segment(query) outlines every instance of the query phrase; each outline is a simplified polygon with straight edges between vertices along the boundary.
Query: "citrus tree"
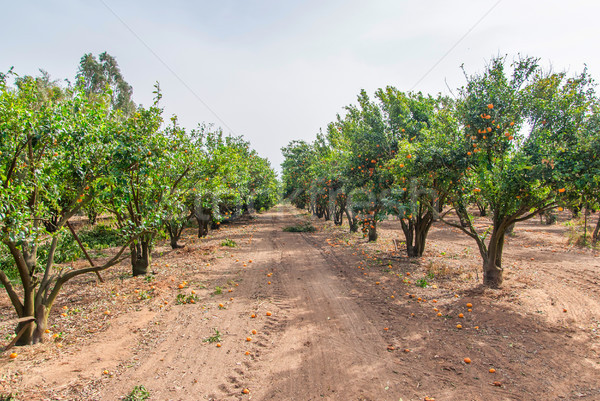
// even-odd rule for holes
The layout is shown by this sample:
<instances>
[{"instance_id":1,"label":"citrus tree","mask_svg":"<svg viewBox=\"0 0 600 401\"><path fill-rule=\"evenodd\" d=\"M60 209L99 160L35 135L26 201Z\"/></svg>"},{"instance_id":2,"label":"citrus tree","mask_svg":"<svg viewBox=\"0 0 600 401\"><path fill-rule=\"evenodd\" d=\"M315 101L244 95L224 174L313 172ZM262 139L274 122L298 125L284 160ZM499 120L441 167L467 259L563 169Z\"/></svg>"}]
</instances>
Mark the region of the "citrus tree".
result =
<instances>
[{"instance_id":1,"label":"citrus tree","mask_svg":"<svg viewBox=\"0 0 600 401\"><path fill-rule=\"evenodd\" d=\"M459 125L443 135L432 135L414 161L425 170L434 171L438 180L437 190L447 198L458 221L450 218L453 214L448 211L441 215L444 222L461 230L476 241L483 263L483 283L491 287L501 286L503 279L502 255L507 231L516 223L529 219L554 207L574 178L573 172L555 167L562 158L560 138L575 130L586 120L589 113L590 94L589 81L585 79L566 80L564 74L544 73L533 58L518 59L508 67L503 57L492 60L483 73L468 76L466 86L461 89L456 114ZM491 222L487 229L480 229L470 212L470 205L479 200L489 206ZM557 116L557 124L551 123L551 116Z\"/></svg>"},{"instance_id":2,"label":"citrus tree","mask_svg":"<svg viewBox=\"0 0 600 401\"><path fill-rule=\"evenodd\" d=\"M405 238L407 254L410 257L419 257L423 255L429 231L446 199L445 195L436 189L441 180L436 171L432 170L426 161L413 162L416 157L432 157L434 149L427 149L431 144L430 137L437 135L447 140L444 146L448 145L457 126L454 116L454 102L444 97L433 98L417 94L403 94L392 88L388 88L384 98L390 121L401 121L400 125L406 127L399 138L397 155L388 163L394 177L394 184L387 198L387 212L399 218ZM405 117L400 120L400 114Z\"/></svg>"},{"instance_id":3,"label":"citrus tree","mask_svg":"<svg viewBox=\"0 0 600 401\"><path fill-rule=\"evenodd\" d=\"M284 161L282 165L283 197L290 200L292 204L301 209L309 207L310 203L310 190L312 179L310 168L315 158L314 150L311 144L304 141L295 140L290 142L287 146L281 149L284 156Z\"/></svg>"},{"instance_id":4,"label":"citrus tree","mask_svg":"<svg viewBox=\"0 0 600 401\"><path fill-rule=\"evenodd\" d=\"M64 283L81 274L100 271L116 264L127 246L122 247L113 258L101 265L73 270L53 263L61 232L69 220L96 196L96 187L105 177L105 168L116 145L110 132L112 116L103 102L91 102L80 87L63 93L62 100L52 97L31 78L20 79L15 89L6 82L9 75L3 75L0 84L0 177L2 189L0 193L0 237L3 245L11 255L18 274L21 291L17 290L4 271L0 269L0 279L20 320L17 330L18 345L40 342L46 326L49 313ZM45 264L41 265L38 255L39 244L51 242Z\"/></svg>"}]
</instances>

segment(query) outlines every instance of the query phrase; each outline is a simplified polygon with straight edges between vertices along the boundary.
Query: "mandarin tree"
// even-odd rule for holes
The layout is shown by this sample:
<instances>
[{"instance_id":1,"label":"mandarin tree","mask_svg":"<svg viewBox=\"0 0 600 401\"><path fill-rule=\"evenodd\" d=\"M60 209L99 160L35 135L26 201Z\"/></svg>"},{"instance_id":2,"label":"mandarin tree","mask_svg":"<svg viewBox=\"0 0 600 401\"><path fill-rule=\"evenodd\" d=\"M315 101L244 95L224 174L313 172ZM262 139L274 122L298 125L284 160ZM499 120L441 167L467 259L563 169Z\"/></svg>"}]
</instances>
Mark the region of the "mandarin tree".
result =
<instances>
[{"instance_id":1,"label":"mandarin tree","mask_svg":"<svg viewBox=\"0 0 600 401\"><path fill-rule=\"evenodd\" d=\"M12 88L6 83L7 75L3 75L0 85L0 176L2 189L0 193L0 236L3 246L10 252L18 273L20 290L10 281L4 271L0 270L0 279L21 322L16 328L18 345L32 344L42 341L51 309L64 283L76 276L105 269L118 262L127 245L121 248L113 258L101 265L77 269L56 265L54 259L61 232L68 221L98 194L97 188L106 177L106 168L118 143L110 133L115 117L106 107L106 102L91 101L80 87L66 91L60 100L51 97L31 79L20 79L16 88ZM38 255L39 244L50 242L50 246L45 265L41 265Z\"/></svg>"}]
</instances>

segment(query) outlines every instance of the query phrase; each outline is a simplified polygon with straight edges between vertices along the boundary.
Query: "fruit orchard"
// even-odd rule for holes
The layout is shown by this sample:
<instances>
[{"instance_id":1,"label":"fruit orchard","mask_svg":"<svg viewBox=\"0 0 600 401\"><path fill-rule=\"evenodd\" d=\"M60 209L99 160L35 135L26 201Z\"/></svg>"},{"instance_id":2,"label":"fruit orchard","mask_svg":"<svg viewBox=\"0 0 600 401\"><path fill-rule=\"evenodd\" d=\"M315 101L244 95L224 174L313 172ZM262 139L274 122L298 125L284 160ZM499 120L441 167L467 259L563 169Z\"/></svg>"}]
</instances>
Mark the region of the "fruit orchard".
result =
<instances>
[{"instance_id":1,"label":"fruit orchard","mask_svg":"<svg viewBox=\"0 0 600 401\"><path fill-rule=\"evenodd\" d=\"M242 137L227 136L219 129L206 124L187 132L173 116L168 123L164 121L160 88L156 84L154 105L134 107L130 101L131 89L122 79L115 88L96 79L103 74L102 66L87 54L82 60L78 82L65 88L48 79L47 74L40 77L19 76L13 71L0 75L0 228L2 263L0 278L19 320L16 330L19 345L32 344L42 340L50 311L64 284L75 276L103 271L129 257L133 275L145 275L152 262L150 254L158 234L168 233L172 247L177 248L182 228L192 219L198 222L200 236L207 236L208 229L253 209L260 210L268 209L276 203L278 187L275 174L267 160L260 157ZM74 243L69 219L87 213L92 222L100 213L111 217L118 232L119 251L108 260L85 268L75 269L54 259L58 250L66 243ZM100 59L112 65L110 72L119 71L114 60L104 52ZM97 74L85 73L91 69L99 70Z\"/></svg>"},{"instance_id":2,"label":"fruit orchard","mask_svg":"<svg viewBox=\"0 0 600 401\"><path fill-rule=\"evenodd\" d=\"M505 238L515 224L556 209L591 210L598 208L600 173L598 155L600 140L598 100L592 80L586 70L575 76L544 70L535 57L520 58L511 63L501 57L491 60L481 73L465 74L466 84L459 88L457 98L402 92L392 87L377 90L372 100L364 90L359 94L357 104L346 106L344 115L339 115L313 143L294 141L284 148L283 179L284 195L298 208L307 208L316 215L340 224L345 215L351 230L361 229L370 242L377 240L377 223L391 216L400 220L405 239L408 257L417 257L423 254L429 229L434 221L439 220L461 231L475 241L481 257L484 285L498 288L503 282L503 249ZM474 223L474 209L491 217L490 225L483 228ZM592 241L597 243L600 221L592 234Z\"/></svg>"}]
</instances>

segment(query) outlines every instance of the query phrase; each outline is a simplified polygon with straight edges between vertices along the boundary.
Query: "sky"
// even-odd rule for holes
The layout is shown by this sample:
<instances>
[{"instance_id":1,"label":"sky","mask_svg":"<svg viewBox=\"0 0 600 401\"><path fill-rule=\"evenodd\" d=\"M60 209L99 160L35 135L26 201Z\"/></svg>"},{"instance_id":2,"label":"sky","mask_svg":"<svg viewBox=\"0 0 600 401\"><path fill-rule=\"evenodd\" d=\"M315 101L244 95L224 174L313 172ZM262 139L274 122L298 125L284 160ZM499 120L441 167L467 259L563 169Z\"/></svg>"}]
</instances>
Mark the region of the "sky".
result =
<instances>
[{"instance_id":1,"label":"sky","mask_svg":"<svg viewBox=\"0 0 600 401\"><path fill-rule=\"evenodd\" d=\"M539 57L545 68L577 74L586 66L596 80L600 80L600 55L598 51L600 2L592 0L444 0L411 1L405 0L235 0L206 1L160 0L38 0L16 1L0 0L0 71L5 72L12 66L18 75L38 75L41 67L55 79L74 79L81 57L88 52L97 55L105 51L116 58L125 80L133 86L135 103L151 106L154 82L160 82L165 121L175 114L184 127L191 129L200 123L213 123L233 135L242 135L278 171L283 158L279 149L295 139L313 141L317 133L344 111L344 106L354 103L362 88L372 95L376 89L390 85L404 91L452 95L466 82L461 64L469 75L480 72L492 57L505 55L512 61L518 54Z\"/></svg>"}]
</instances>

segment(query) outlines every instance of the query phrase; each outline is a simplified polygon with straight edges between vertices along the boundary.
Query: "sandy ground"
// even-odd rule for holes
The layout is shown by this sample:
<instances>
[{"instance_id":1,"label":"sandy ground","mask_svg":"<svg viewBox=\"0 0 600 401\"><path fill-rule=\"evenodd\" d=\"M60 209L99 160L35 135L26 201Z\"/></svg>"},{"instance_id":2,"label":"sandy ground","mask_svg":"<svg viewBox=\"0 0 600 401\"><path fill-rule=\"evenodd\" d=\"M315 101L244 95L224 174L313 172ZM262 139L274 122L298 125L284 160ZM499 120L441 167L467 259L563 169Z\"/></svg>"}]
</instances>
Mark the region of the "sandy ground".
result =
<instances>
[{"instance_id":1,"label":"sandy ground","mask_svg":"<svg viewBox=\"0 0 600 401\"><path fill-rule=\"evenodd\" d=\"M600 259L593 251L567 246L567 228L562 224L543 226L536 219L522 224L508 240L505 252L506 280L503 290L482 289L479 257L473 240L443 225L433 226L425 257L413 261L393 251L392 239L402 237L398 221L382 222L378 243L367 243L360 234L347 234L347 228L316 220L286 205L253 218L229 224L202 240L194 239L193 229L186 233L184 249L173 251L164 246L156 248L153 279L130 278L125 264L105 273L106 282L98 285L92 276L68 283L51 318L52 331L45 343L16 350L20 355L12 361L6 352L0 355L0 394L15 394L18 400L120 400L141 384L150 392L150 400L423 400L427 397L439 400L600 400ZM314 233L286 233L282 228L310 219L319 230ZM2 321L13 317L5 293L0 299ZM177 304L177 296L195 297L194 303ZM238 243L234 248L220 246L225 237ZM219 343L205 341L219 331ZM12 328L0 326L2 339Z\"/></svg>"}]
</instances>

